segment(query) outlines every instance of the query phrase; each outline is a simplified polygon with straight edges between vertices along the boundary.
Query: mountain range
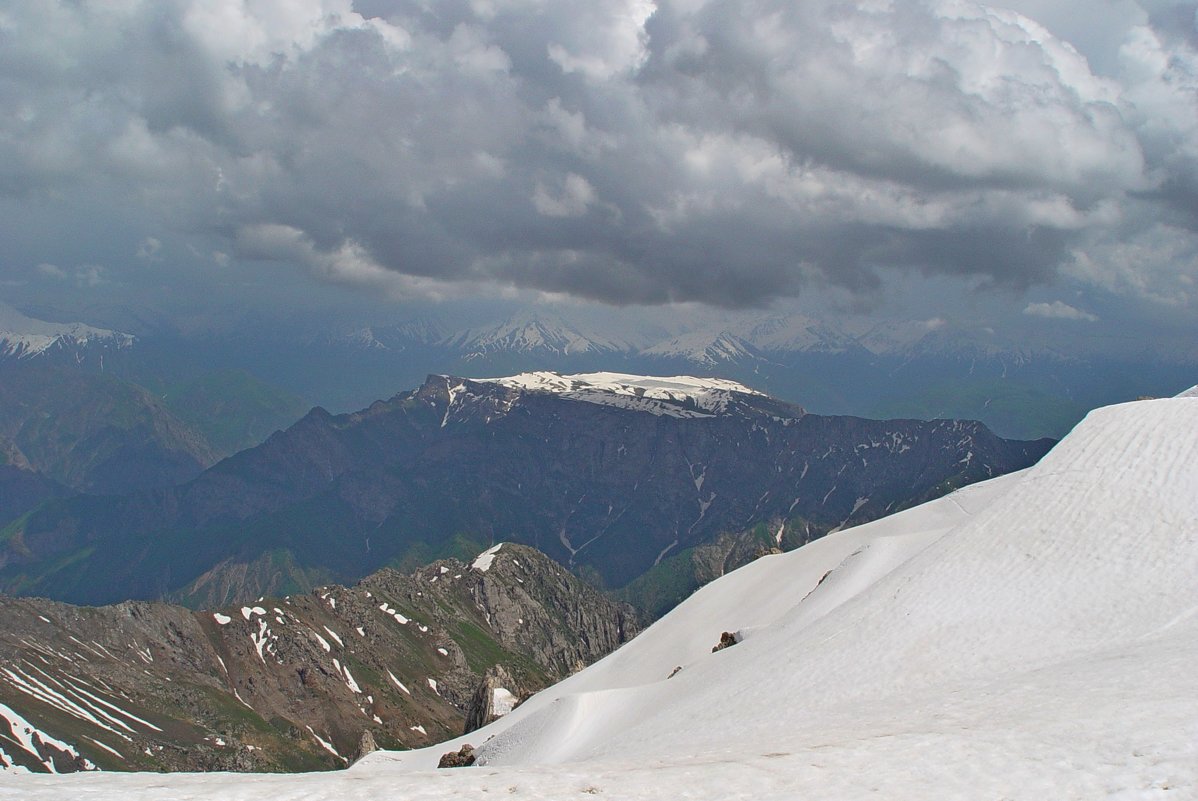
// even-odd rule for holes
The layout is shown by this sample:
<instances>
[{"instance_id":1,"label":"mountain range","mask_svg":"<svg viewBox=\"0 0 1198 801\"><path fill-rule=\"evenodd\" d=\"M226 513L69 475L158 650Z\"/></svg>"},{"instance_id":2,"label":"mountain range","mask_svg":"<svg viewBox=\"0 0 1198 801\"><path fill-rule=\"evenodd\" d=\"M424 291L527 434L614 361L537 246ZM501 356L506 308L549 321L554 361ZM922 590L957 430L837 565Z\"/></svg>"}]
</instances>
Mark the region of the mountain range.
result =
<instances>
[{"instance_id":1,"label":"mountain range","mask_svg":"<svg viewBox=\"0 0 1198 801\"><path fill-rule=\"evenodd\" d=\"M335 582L352 582L385 565L410 569L439 557L464 556L501 540L532 545L601 586L622 587L654 570L662 581L678 582L676 569L690 570L689 550L741 531L775 548L792 548L829 531L880 517L969 483L1031 465L1052 443L1004 441L976 422L866 419L815 415L732 381L682 377L662 379L606 373L578 375L534 373L487 381L433 375L419 388L337 417L319 408L258 446L219 462L188 483L121 496L84 496L50 501L0 530L0 590L88 604L168 597L208 607Z\"/></svg>"},{"instance_id":2,"label":"mountain range","mask_svg":"<svg viewBox=\"0 0 1198 801\"><path fill-rule=\"evenodd\" d=\"M115 494L171 485L192 479L221 458L261 442L267 435L297 420L311 407L306 402L239 369L216 369L173 381L148 373L134 377L145 343L136 336L77 323L54 323L30 318L0 303L0 526L48 498L78 493Z\"/></svg>"},{"instance_id":3,"label":"mountain range","mask_svg":"<svg viewBox=\"0 0 1198 801\"><path fill-rule=\"evenodd\" d=\"M196 801L237 794L312 799L411 797L438 799L508 795L540 801L585 794L627 799L700 798L1189 798L1198 786L1194 728L1198 715L1198 615L1194 614L1193 577L1198 566L1198 436L1198 388L1177 398L1123 404L1095 411L1038 464L856 528L841 530L789 553L766 557L712 582L617 652L523 703L486 728L430 749L370 754L347 773L282 777L213 775L159 776L14 777L0 786L0 798L45 801L76 793L103 801ZM447 751L473 767L433 771Z\"/></svg>"},{"instance_id":4,"label":"mountain range","mask_svg":"<svg viewBox=\"0 0 1198 801\"><path fill-rule=\"evenodd\" d=\"M1187 397L1133 403L1097 410L1035 467L960 490L940 500L828 537L787 554L767 557L710 584L617 653L537 696L488 729L422 752L375 755L354 770L364 780L422 782L440 754L471 742L477 767L457 772L444 793L470 794L501 783L518 784L526 798L551 798L584 771L593 792L625 798L652 798L654 792L701 797L1077 798L1189 796L1198 784L1191 733L1198 715L1192 660L1198 652L1198 617L1194 613L1193 572L1198 565L1198 458L1198 389ZM723 640L735 644L714 654L710 645Z\"/></svg>"},{"instance_id":5,"label":"mountain range","mask_svg":"<svg viewBox=\"0 0 1198 801\"><path fill-rule=\"evenodd\" d=\"M1074 335L1007 337L977 322L944 318L879 320L846 313L785 311L704 312L682 308L598 310L574 305L509 306L506 311L448 303L393 313L369 322L298 314L291 318L244 317L182 322L131 309L93 309L87 313L104 324L54 323L0 309L0 320L10 319L8 334L0 324L0 364L46 362L101 369L160 395L217 373L237 370L288 394L336 412L353 411L435 373L481 378L543 369L566 373L608 371L653 375L690 374L735 379L821 414L850 414L881 419L899 417L981 420L1002 436L1026 439L1062 436L1091 408L1148 394L1173 394L1186 385L1198 360L1198 352L1181 346L1167 353L1127 352ZM49 330L64 334L68 329L101 329L116 338L78 337L69 348L30 349L25 346Z\"/></svg>"}]
</instances>

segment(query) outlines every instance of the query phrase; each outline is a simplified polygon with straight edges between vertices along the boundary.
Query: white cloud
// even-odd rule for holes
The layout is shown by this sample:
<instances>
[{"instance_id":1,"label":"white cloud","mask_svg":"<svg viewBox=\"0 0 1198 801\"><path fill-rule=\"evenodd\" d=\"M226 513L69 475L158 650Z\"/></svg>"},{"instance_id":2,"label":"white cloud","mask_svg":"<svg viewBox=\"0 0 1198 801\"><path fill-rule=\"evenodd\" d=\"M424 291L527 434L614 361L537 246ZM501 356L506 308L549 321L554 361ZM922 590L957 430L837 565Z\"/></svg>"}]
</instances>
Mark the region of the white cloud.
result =
<instances>
[{"instance_id":1,"label":"white cloud","mask_svg":"<svg viewBox=\"0 0 1198 801\"><path fill-rule=\"evenodd\" d=\"M67 273L59 267L53 264L44 262L39 264L34 268L39 274L43 276L60 280L67 277Z\"/></svg>"},{"instance_id":2,"label":"white cloud","mask_svg":"<svg viewBox=\"0 0 1198 801\"><path fill-rule=\"evenodd\" d=\"M321 250L300 230L290 226L274 224L245 226L239 231L236 244L242 257L252 259L289 262L302 266L314 277L328 282L380 291L397 300L425 299L436 300L454 295L454 288L434 279L403 275L378 265L362 247L351 241L346 241L333 250Z\"/></svg>"},{"instance_id":3,"label":"white cloud","mask_svg":"<svg viewBox=\"0 0 1198 801\"><path fill-rule=\"evenodd\" d=\"M1027 305L1024 310L1025 315L1045 318L1076 321L1096 322L1100 319L1093 314L1080 310L1061 301L1057 300L1050 302L1034 302Z\"/></svg>"},{"instance_id":4,"label":"white cloud","mask_svg":"<svg viewBox=\"0 0 1198 801\"><path fill-rule=\"evenodd\" d=\"M139 243L135 253L136 258L143 261L151 263L161 261L160 253L162 245L161 241L153 237L147 237Z\"/></svg>"},{"instance_id":5,"label":"white cloud","mask_svg":"<svg viewBox=\"0 0 1198 801\"><path fill-rule=\"evenodd\" d=\"M81 266L74 271L75 282L78 286L88 288L93 288L108 282L105 268L101 266L92 264L87 264Z\"/></svg>"},{"instance_id":6,"label":"white cloud","mask_svg":"<svg viewBox=\"0 0 1198 801\"><path fill-rule=\"evenodd\" d=\"M1198 227L1198 60L1190 36L1154 21L1170 3L1113 0L1078 11L1068 0L911 0L907 2L640 0L477 2L469 4L382 4L376 16L349 0L188 0L126 3L10 4L0 34L1 98L14 113L0 116L0 197L62 199L63 225L82 230L95 213L119 205L124 249L148 230L174 245L193 235L201 253L241 253L249 232L290 231L307 245L280 248L321 280L406 292L440 292L455 282L509 285L614 302L760 304L815 284L859 291L879 286L878 271L945 274L1021 289L1066 275L1090 288L1187 306L1193 302L1193 231ZM75 263L76 254L8 252L0 242L0 264ZM160 258L158 238L145 238L136 251L142 260Z\"/></svg>"},{"instance_id":7,"label":"white cloud","mask_svg":"<svg viewBox=\"0 0 1198 801\"><path fill-rule=\"evenodd\" d=\"M551 217L581 217L596 199L595 190L586 179L576 173L570 173L564 177L558 190L548 189L544 183L538 181L535 187L533 202L536 209L540 214Z\"/></svg>"}]
</instances>

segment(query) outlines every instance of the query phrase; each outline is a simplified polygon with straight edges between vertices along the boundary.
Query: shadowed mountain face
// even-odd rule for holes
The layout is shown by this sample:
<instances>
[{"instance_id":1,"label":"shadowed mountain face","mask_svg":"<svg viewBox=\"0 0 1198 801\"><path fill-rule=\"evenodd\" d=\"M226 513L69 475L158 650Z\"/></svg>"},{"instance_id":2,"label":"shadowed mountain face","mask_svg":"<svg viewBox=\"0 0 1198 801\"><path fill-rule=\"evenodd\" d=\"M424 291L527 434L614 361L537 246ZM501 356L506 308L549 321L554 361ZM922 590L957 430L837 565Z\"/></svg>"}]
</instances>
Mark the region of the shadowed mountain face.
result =
<instances>
[{"instance_id":1,"label":"shadowed mountain face","mask_svg":"<svg viewBox=\"0 0 1198 801\"><path fill-rule=\"evenodd\" d=\"M672 554L728 533L766 524L783 547L929 499L956 487L1031 465L1052 443L1002 441L978 422L879 421L814 415L735 385L665 391L539 374L540 380L500 383L433 376L421 387L359 412L335 417L319 409L260 446L220 462L186 485L123 497L77 498L48 504L0 533L0 588L88 604L168 596L212 605L321 583L354 580L384 565L410 565L501 540L527 543L608 586L624 586Z\"/></svg>"},{"instance_id":2,"label":"shadowed mountain face","mask_svg":"<svg viewBox=\"0 0 1198 801\"><path fill-rule=\"evenodd\" d=\"M83 492L115 493L168 485L190 479L217 460L216 454L202 436L171 413L164 402L145 389L111 375L38 361L0 364L0 438L19 451L26 466L59 483Z\"/></svg>"},{"instance_id":3,"label":"shadowed mountain face","mask_svg":"<svg viewBox=\"0 0 1198 801\"><path fill-rule=\"evenodd\" d=\"M72 365L51 358L51 350L22 358L0 358L0 528L48 498L81 493L117 495L172 485L191 480L222 457L263 442L267 435L298 420L309 406L242 371L229 370L208 374L155 392L110 372L102 372L84 358Z\"/></svg>"}]
</instances>

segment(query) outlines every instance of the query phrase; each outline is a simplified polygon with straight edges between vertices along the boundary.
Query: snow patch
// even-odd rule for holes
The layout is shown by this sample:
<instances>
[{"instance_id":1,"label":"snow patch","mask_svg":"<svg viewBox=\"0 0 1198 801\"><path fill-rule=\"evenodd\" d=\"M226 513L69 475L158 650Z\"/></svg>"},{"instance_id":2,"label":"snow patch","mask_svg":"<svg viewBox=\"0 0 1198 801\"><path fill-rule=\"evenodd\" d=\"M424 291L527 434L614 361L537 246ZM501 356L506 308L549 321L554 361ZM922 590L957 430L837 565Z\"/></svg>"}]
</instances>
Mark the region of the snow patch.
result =
<instances>
[{"instance_id":1,"label":"snow patch","mask_svg":"<svg viewBox=\"0 0 1198 801\"><path fill-rule=\"evenodd\" d=\"M481 572L485 572L490 569L494 561L496 555L502 547L503 543L498 543L480 554L472 563L472 568Z\"/></svg>"},{"instance_id":2,"label":"snow patch","mask_svg":"<svg viewBox=\"0 0 1198 801\"><path fill-rule=\"evenodd\" d=\"M388 669L388 675L390 679L400 690L409 695L411 695L410 690Z\"/></svg>"},{"instance_id":3,"label":"snow patch","mask_svg":"<svg viewBox=\"0 0 1198 801\"><path fill-rule=\"evenodd\" d=\"M324 749L335 756L343 762L349 762L346 758L339 754L332 743L319 736L310 726L305 726L305 727L321 746Z\"/></svg>"},{"instance_id":4,"label":"snow patch","mask_svg":"<svg viewBox=\"0 0 1198 801\"><path fill-rule=\"evenodd\" d=\"M511 712L515 707L519 699L507 689L502 687L495 687L492 691L492 713L497 717L501 717Z\"/></svg>"},{"instance_id":5,"label":"snow patch","mask_svg":"<svg viewBox=\"0 0 1198 801\"><path fill-rule=\"evenodd\" d=\"M51 759L42 757L38 750L37 743L39 742L53 747L71 758L76 758L80 755L73 747L44 733L7 705L0 703L0 732L43 765L49 773L58 773Z\"/></svg>"},{"instance_id":6,"label":"snow patch","mask_svg":"<svg viewBox=\"0 0 1198 801\"><path fill-rule=\"evenodd\" d=\"M240 611L243 617L247 621L249 621L253 615L266 615L266 610L260 606L250 607L242 607Z\"/></svg>"}]
</instances>

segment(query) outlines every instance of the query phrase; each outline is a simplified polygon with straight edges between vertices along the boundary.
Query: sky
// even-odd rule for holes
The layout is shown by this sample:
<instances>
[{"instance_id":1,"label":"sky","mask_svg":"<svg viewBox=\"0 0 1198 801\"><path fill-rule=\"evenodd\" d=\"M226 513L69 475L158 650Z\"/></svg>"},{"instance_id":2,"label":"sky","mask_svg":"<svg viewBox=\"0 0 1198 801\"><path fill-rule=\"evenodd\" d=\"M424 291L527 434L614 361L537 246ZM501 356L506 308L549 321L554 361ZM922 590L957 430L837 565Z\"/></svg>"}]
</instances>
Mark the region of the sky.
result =
<instances>
[{"instance_id":1,"label":"sky","mask_svg":"<svg viewBox=\"0 0 1198 801\"><path fill-rule=\"evenodd\" d=\"M0 0L0 201L0 302L67 310L107 301L195 314L208 307L413 307L481 297L652 308L664 304L747 310L795 303L881 315L954 312L979 320L1154 339L1198 336L1198 3L1149 0L1012 0L986 5L966 0L768 2L764 0L506 0Z\"/></svg>"}]
</instances>

